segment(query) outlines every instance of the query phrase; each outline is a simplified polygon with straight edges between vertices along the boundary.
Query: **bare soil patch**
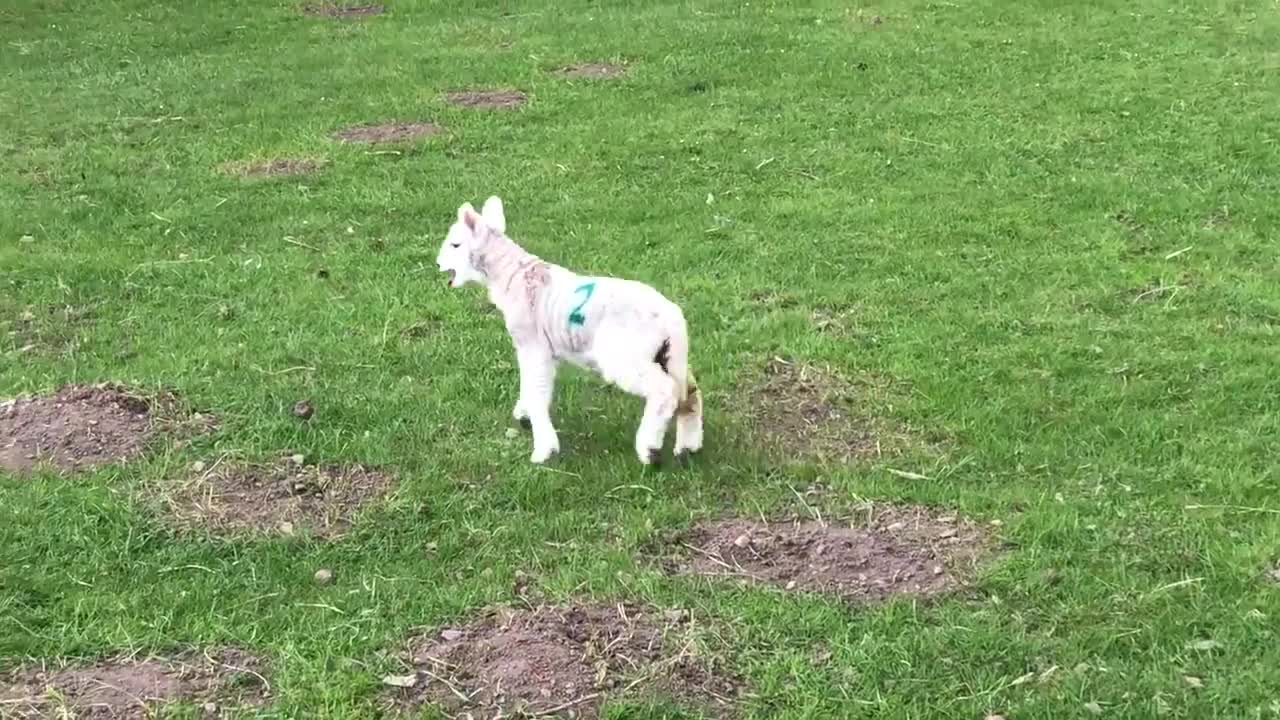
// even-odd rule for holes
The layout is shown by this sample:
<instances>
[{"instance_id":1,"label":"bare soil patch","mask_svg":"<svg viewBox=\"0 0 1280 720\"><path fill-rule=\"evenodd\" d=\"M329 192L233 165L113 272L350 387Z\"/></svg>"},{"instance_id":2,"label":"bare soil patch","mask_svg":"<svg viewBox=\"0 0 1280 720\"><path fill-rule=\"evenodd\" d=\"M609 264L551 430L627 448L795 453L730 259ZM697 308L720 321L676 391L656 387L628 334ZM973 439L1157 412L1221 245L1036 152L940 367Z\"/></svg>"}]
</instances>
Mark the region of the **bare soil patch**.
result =
<instances>
[{"instance_id":1,"label":"bare soil patch","mask_svg":"<svg viewBox=\"0 0 1280 720\"><path fill-rule=\"evenodd\" d=\"M315 4L310 4L303 7L303 14L310 16L320 16L341 19L353 19L380 15L385 12L385 6L380 4L356 5L341 5L334 3L324 2Z\"/></svg>"},{"instance_id":2,"label":"bare soil patch","mask_svg":"<svg viewBox=\"0 0 1280 720\"><path fill-rule=\"evenodd\" d=\"M694 703L707 712L720 715L731 713L742 686L737 677L714 670L716 664L699 655L691 635L690 614L684 611L657 611L628 605L549 607L490 610L471 623L411 640L406 651L409 674L387 678L389 704L409 713L425 705L435 705L450 715L483 717L546 716L597 719L607 699L658 693L678 701Z\"/></svg>"},{"instance_id":3,"label":"bare soil patch","mask_svg":"<svg viewBox=\"0 0 1280 720\"><path fill-rule=\"evenodd\" d=\"M175 488L168 487L158 491L160 498L176 525L184 529L201 528L223 535L254 533L290 535L305 532L317 537L329 539L345 533L363 507L384 497L394 482L390 475L361 465L335 466L308 465L289 460L270 465L217 463L206 469L197 463L194 474Z\"/></svg>"},{"instance_id":4,"label":"bare soil patch","mask_svg":"<svg viewBox=\"0 0 1280 720\"><path fill-rule=\"evenodd\" d=\"M319 160L304 158L275 158L254 161L229 163L222 166L223 172L246 178L261 178L291 176L312 174L320 169L323 165Z\"/></svg>"},{"instance_id":5,"label":"bare soil patch","mask_svg":"<svg viewBox=\"0 0 1280 720\"><path fill-rule=\"evenodd\" d=\"M612 79L625 75L627 69L623 66L607 63L584 63L564 67L558 70L554 74L560 77L574 79Z\"/></svg>"},{"instance_id":6,"label":"bare soil patch","mask_svg":"<svg viewBox=\"0 0 1280 720\"><path fill-rule=\"evenodd\" d=\"M780 456L795 459L807 457L848 462L878 457L896 452L909 444L910 438L904 431L870 414L864 404L884 388L872 384L869 379L856 386L829 370L811 365L774 358L765 366L761 375L741 396L747 405L740 410L751 417L752 433L765 447Z\"/></svg>"},{"instance_id":7,"label":"bare soil patch","mask_svg":"<svg viewBox=\"0 0 1280 720\"><path fill-rule=\"evenodd\" d=\"M667 565L671 573L737 578L748 582L775 585L787 590L833 594L847 601L864 602L882 601L897 595L929 596L958 588L990 547L988 539L976 525L952 515L940 515L920 507L879 507L851 525L829 525L811 521L773 522L739 519L728 519L698 525L677 539L676 558Z\"/></svg>"},{"instance_id":8,"label":"bare soil patch","mask_svg":"<svg viewBox=\"0 0 1280 720\"><path fill-rule=\"evenodd\" d=\"M345 143L382 144L407 142L444 133L444 128L431 123L404 122L397 123L366 125L349 127L334 133L333 138Z\"/></svg>"},{"instance_id":9,"label":"bare soil patch","mask_svg":"<svg viewBox=\"0 0 1280 720\"><path fill-rule=\"evenodd\" d=\"M187 415L173 394L143 395L114 384L64 386L55 395L14 399L0 404L0 470L23 474L46 464L62 471L83 470L118 462L125 462L139 455L158 432L182 433L208 431L217 424L213 418L201 414Z\"/></svg>"},{"instance_id":10,"label":"bare soil patch","mask_svg":"<svg viewBox=\"0 0 1280 720\"><path fill-rule=\"evenodd\" d=\"M57 669L41 668L22 669L0 676L0 710L5 718L32 720L39 718L68 718L100 720L142 720L153 717L159 708L179 701L203 705L204 717L222 717L226 710L262 706L270 700L270 688L264 676L265 664L261 659L238 649L222 649L205 653L188 653L174 657L116 657L92 665L68 666Z\"/></svg>"},{"instance_id":11,"label":"bare soil patch","mask_svg":"<svg viewBox=\"0 0 1280 720\"><path fill-rule=\"evenodd\" d=\"M485 109L512 110L521 107L527 103L528 99L526 94L517 90L490 90L486 91L463 91L451 92L446 95L446 101L455 106L471 109Z\"/></svg>"}]
</instances>

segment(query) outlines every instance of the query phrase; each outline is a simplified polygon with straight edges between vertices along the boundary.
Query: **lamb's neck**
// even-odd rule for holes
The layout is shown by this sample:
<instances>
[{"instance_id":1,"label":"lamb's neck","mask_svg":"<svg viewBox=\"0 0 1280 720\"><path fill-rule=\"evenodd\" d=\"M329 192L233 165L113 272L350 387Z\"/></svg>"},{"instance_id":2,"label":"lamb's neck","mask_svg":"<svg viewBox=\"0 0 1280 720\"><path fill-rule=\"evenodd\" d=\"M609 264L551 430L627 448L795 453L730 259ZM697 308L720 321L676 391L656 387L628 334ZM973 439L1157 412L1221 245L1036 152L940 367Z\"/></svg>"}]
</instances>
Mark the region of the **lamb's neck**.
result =
<instances>
[{"instance_id":1,"label":"lamb's neck","mask_svg":"<svg viewBox=\"0 0 1280 720\"><path fill-rule=\"evenodd\" d=\"M486 283L491 300L501 308L505 298L513 293L524 293L523 289L516 288L518 277L532 266L543 262L540 258L525 250L508 237L492 237L490 246L485 255L485 265Z\"/></svg>"}]
</instances>

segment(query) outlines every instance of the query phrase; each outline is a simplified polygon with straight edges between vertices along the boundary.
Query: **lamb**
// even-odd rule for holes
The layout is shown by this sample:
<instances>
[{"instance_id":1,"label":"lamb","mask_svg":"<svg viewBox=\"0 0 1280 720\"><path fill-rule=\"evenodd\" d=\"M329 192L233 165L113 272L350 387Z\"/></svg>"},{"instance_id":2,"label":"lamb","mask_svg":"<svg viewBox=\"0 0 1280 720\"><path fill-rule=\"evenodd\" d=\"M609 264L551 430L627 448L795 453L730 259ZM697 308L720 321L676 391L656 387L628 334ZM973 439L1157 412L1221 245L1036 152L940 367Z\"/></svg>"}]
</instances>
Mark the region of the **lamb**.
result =
<instances>
[{"instance_id":1,"label":"lamb","mask_svg":"<svg viewBox=\"0 0 1280 720\"><path fill-rule=\"evenodd\" d=\"M685 318L680 308L648 284L611 277L584 276L545 261L519 247L507 234L503 203L497 196L490 196L478 214L469 202L461 205L436 258L440 270L449 274L449 287L460 288L472 282L486 286L491 302L501 311L515 348L519 369L519 396L511 415L534 434L531 462L541 464L560 451L558 438L549 415L556 371L560 361L597 372L607 381L646 401L635 439L635 452L643 465L660 466L665 435L673 418L676 426L675 457L682 464L703 447L702 400L688 362L689 340Z\"/></svg>"}]
</instances>

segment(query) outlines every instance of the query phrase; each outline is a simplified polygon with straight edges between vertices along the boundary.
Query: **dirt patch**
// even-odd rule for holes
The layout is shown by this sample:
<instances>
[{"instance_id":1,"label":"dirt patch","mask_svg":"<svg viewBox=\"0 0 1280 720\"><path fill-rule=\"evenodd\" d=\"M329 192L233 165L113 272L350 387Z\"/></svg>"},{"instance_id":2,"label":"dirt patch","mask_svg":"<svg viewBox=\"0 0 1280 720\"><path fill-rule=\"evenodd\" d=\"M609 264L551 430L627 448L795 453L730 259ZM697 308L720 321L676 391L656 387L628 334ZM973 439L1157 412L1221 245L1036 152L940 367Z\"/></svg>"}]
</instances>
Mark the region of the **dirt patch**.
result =
<instances>
[{"instance_id":1,"label":"dirt patch","mask_svg":"<svg viewBox=\"0 0 1280 720\"><path fill-rule=\"evenodd\" d=\"M190 653L170 658L118 657L87 666L70 666L59 669L27 668L0 676L0 710L5 718L32 720L39 718L69 718L101 720L140 720L153 717L159 708L178 702L195 703L203 706L205 717L222 717L225 710L262 706L270 700L270 687L263 674L265 663L257 657L236 649L224 649L207 653Z\"/></svg>"},{"instance_id":2,"label":"dirt patch","mask_svg":"<svg viewBox=\"0 0 1280 720\"><path fill-rule=\"evenodd\" d=\"M736 677L716 671L694 635L688 611L655 611L628 605L491 610L469 624L411 640L405 658L410 667L408 675L389 677L389 704L409 713L425 705L435 705L450 714L490 718L516 715L597 718L607 699L658 694L682 702L691 702L709 713L723 715L731 712L742 685Z\"/></svg>"},{"instance_id":3,"label":"dirt patch","mask_svg":"<svg viewBox=\"0 0 1280 720\"><path fill-rule=\"evenodd\" d=\"M343 129L333 134L333 138L345 143L382 144L407 142L444 133L443 127L429 123L391 123L383 124L355 126Z\"/></svg>"},{"instance_id":4,"label":"dirt patch","mask_svg":"<svg viewBox=\"0 0 1280 720\"><path fill-rule=\"evenodd\" d=\"M319 160L300 158L275 158L257 161L229 163L222 166L222 172L246 178L261 178L304 175L314 173L323 166Z\"/></svg>"},{"instance_id":5,"label":"dirt patch","mask_svg":"<svg viewBox=\"0 0 1280 720\"><path fill-rule=\"evenodd\" d=\"M165 488L158 493L176 524L184 529L203 528L218 534L266 533L290 535L303 532L322 538L333 538L346 532L361 508L385 496L394 482L390 475L360 465L340 466L305 465L299 457L271 465L216 463L207 468L197 462L193 474L176 488Z\"/></svg>"},{"instance_id":6,"label":"dirt patch","mask_svg":"<svg viewBox=\"0 0 1280 720\"><path fill-rule=\"evenodd\" d=\"M385 6L380 4L358 5L342 5L327 3L310 4L303 7L303 14L310 16L319 16L342 19L353 19L380 15L385 12Z\"/></svg>"},{"instance_id":7,"label":"dirt patch","mask_svg":"<svg viewBox=\"0 0 1280 720\"><path fill-rule=\"evenodd\" d=\"M699 525L676 539L676 558L667 565L671 573L735 578L778 586L787 590L833 594L847 601L866 602L882 601L896 595L928 596L951 590L961 585L991 544L976 525L952 515L942 516L923 508L884 507L869 512L862 522L839 526L807 521L765 523L757 520L729 519Z\"/></svg>"},{"instance_id":8,"label":"dirt patch","mask_svg":"<svg viewBox=\"0 0 1280 720\"><path fill-rule=\"evenodd\" d=\"M857 385L846 381L830 370L811 365L774 358L766 364L761 375L741 396L747 406L739 409L751 417L752 435L768 449L781 457L800 459L807 457L847 462L879 457L896 452L911 443L906 433L871 415L866 406L867 401L884 392L888 384L867 379Z\"/></svg>"},{"instance_id":9,"label":"dirt patch","mask_svg":"<svg viewBox=\"0 0 1280 720\"><path fill-rule=\"evenodd\" d=\"M560 77L572 79L612 79L625 75L627 69L623 66L606 63L586 63L568 66L558 69L554 74Z\"/></svg>"},{"instance_id":10,"label":"dirt patch","mask_svg":"<svg viewBox=\"0 0 1280 720\"><path fill-rule=\"evenodd\" d=\"M512 110L524 106L528 100L527 95L521 91L513 90L495 90L491 91L465 91L451 92L446 95L447 102L456 106L471 109L485 109Z\"/></svg>"},{"instance_id":11,"label":"dirt patch","mask_svg":"<svg viewBox=\"0 0 1280 720\"><path fill-rule=\"evenodd\" d=\"M64 386L55 395L15 399L0 404L0 470L23 474L46 464L60 471L84 470L113 463L127 461L141 454L147 444L158 432L180 433L209 431L217 425L210 416L186 414L174 394L144 396L113 384Z\"/></svg>"}]
</instances>

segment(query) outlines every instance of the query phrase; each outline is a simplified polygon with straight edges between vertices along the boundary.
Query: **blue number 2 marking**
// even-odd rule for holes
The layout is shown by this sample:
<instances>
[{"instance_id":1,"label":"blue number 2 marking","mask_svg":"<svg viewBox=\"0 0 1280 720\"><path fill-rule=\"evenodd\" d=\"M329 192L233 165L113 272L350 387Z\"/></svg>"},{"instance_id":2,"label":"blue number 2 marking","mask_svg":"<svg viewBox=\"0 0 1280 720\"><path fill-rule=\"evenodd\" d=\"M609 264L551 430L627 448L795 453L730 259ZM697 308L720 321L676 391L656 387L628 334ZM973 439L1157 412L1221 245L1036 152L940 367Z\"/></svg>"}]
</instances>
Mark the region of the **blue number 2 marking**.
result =
<instances>
[{"instance_id":1,"label":"blue number 2 marking","mask_svg":"<svg viewBox=\"0 0 1280 720\"><path fill-rule=\"evenodd\" d=\"M581 312L582 309L590 299L595 289L595 282L589 282L577 287L574 294L585 294L582 300L570 313L568 319L570 327L575 325L582 326L585 322L585 318Z\"/></svg>"}]
</instances>

